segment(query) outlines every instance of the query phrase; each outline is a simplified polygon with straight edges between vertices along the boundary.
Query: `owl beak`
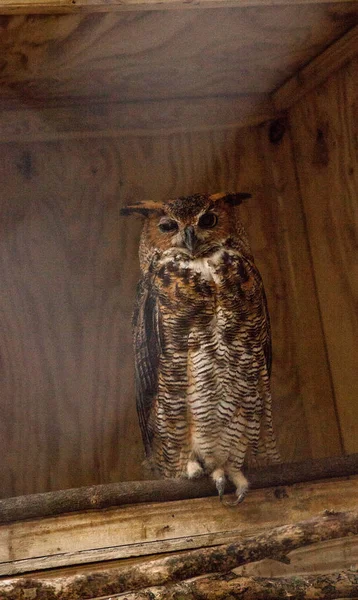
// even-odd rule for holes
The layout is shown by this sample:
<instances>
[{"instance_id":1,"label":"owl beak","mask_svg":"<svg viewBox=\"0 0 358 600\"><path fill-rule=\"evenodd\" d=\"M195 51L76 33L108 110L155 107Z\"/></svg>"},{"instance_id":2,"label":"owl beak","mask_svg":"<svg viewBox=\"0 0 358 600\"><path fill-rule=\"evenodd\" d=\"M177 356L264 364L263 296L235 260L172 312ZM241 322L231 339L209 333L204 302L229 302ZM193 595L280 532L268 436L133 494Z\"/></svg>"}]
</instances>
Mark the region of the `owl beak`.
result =
<instances>
[{"instance_id":1,"label":"owl beak","mask_svg":"<svg viewBox=\"0 0 358 600\"><path fill-rule=\"evenodd\" d=\"M193 254L198 244L198 239L195 234L195 231L193 226L186 226L184 230L184 243L187 248L190 252L192 254Z\"/></svg>"}]
</instances>

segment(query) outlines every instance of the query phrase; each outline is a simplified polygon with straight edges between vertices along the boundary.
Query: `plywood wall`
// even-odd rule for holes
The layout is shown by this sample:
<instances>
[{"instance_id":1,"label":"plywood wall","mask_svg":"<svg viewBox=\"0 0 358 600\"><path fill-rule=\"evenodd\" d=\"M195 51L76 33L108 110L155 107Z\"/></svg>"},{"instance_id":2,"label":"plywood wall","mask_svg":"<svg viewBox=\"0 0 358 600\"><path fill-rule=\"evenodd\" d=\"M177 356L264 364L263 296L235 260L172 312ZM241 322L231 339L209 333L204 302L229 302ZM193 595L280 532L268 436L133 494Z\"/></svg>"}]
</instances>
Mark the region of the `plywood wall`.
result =
<instances>
[{"instance_id":1,"label":"plywood wall","mask_svg":"<svg viewBox=\"0 0 358 600\"><path fill-rule=\"evenodd\" d=\"M358 451L358 220L358 66L358 55L294 107L291 112L291 133L294 151L298 184L301 191L321 316L336 404L336 408L345 452L350 453Z\"/></svg>"},{"instance_id":2,"label":"plywood wall","mask_svg":"<svg viewBox=\"0 0 358 600\"><path fill-rule=\"evenodd\" d=\"M229 190L250 190L254 198L241 210L265 282L272 319L274 351L273 380L276 425L282 457L288 460L339 454L342 450L326 343L326 326L322 327L321 303L317 297L317 279L312 266L309 242L288 137L278 146L269 143L267 127L262 128L152 136L91 139L1 145L1 211L0 262L1 296L0 349L2 412L0 423L1 497L70 487L148 477L142 466L143 454L135 411L130 321L138 270L137 251L141 218L127 220L119 216L119 207L132 198L162 198L194 192ZM275 166L283 148L287 161L284 180Z\"/></svg>"}]
</instances>

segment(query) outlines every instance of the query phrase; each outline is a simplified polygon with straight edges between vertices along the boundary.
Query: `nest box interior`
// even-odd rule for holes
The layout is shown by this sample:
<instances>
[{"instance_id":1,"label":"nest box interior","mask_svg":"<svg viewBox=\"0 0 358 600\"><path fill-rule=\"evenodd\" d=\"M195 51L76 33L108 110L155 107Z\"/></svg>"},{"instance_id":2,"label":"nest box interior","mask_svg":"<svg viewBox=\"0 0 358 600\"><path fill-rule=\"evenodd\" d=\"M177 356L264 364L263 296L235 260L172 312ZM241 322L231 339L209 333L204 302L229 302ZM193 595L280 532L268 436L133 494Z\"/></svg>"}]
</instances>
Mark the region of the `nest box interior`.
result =
<instances>
[{"instance_id":1,"label":"nest box interior","mask_svg":"<svg viewBox=\"0 0 358 600\"><path fill-rule=\"evenodd\" d=\"M137 253L141 220L126 221L118 214L122 205L133 199L160 199L199 192L250 191L253 197L241 210L266 287L272 323L274 356L273 373L274 415L281 453L286 461L334 456L358 452L357 353L357 221L358 1L330 2L267 0L138 0L1 0L0 5L0 119L1 223L0 250L1 310L0 345L2 411L0 445L2 468L0 492L3 497L88 485L146 478L135 406L132 346L130 320L139 271Z\"/></svg>"}]
</instances>

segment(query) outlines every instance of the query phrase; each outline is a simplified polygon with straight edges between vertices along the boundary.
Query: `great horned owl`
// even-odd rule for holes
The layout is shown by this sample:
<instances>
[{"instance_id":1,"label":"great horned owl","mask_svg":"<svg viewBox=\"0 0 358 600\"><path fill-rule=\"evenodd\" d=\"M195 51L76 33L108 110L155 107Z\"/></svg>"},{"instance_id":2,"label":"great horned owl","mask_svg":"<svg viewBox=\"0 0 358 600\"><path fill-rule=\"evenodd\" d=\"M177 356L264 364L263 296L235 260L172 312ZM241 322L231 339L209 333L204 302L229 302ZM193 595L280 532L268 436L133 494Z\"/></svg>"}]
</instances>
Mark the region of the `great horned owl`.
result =
<instances>
[{"instance_id":1,"label":"great horned owl","mask_svg":"<svg viewBox=\"0 0 358 600\"><path fill-rule=\"evenodd\" d=\"M205 473L211 475L222 498L227 477L236 485L237 503L244 499L249 484L241 471L248 448L252 456L263 456L266 461L279 462L272 422L270 385L271 355L271 340L268 310L262 280L254 263L247 236L234 207L251 195L241 193L211 195L197 194L160 203L148 201L133 203L122 209L122 214L140 213L146 217L140 243L140 264L142 275L138 288L133 322L137 400L137 408L146 454L161 476L196 478Z\"/></svg>"}]
</instances>

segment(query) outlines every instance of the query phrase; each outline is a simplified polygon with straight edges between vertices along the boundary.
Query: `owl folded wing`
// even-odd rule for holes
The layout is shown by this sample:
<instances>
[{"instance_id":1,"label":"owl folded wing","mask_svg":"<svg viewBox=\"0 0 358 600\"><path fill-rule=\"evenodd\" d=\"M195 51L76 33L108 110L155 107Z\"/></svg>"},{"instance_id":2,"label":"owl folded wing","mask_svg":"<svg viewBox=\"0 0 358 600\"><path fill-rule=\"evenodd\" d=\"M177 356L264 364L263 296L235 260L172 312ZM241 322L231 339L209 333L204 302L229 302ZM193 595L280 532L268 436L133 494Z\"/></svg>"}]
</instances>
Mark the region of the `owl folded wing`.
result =
<instances>
[{"instance_id":1,"label":"owl folded wing","mask_svg":"<svg viewBox=\"0 0 358 600\"><path fill-rule=\"evenodd\" d=\"M272 361L272 346L271 329L269 313L267 299L261 275L251 256L249 259L245 259L244 263L248 272L251 273L256 284L255 288L255 296L261 300L256 304L257 308L257 312L255 317L260 323L260 343L264 354L268 376L271 377ZM244 273L248 279L250 275ZM242 261L242 256L240 256L240 261ZM238 272L242 275L241 271Z\"/></svg>"},{"instance_id":2,"label":"owl folded wing","mask_svg":"<svg viewBox=\"0 0 358 600\"><path fill-rule=\"evenodd\" d=\"M267 370L269 377L271 376L272 364L272 347L271 328L269 315L266 294L262 284L263 307L265 319L266 330L267 336L264 342L264 353L266 362Z\"/></svg>"},{"instance_id":3,"label":"owl folded wing","mask_svg":"<svg viewBox=\"0 0 358 600\"><path fill-rule=\"evenodd\" d=\"M159 362L163 343L162 327L156 290L151 276L145 276L139 283L137 291L136 304L133 319L135 366L136 392L137 411L146 454L150 453L153 436L150 424L150 415L153 403L157 394Z\"/></svg>"}]
</instances>

